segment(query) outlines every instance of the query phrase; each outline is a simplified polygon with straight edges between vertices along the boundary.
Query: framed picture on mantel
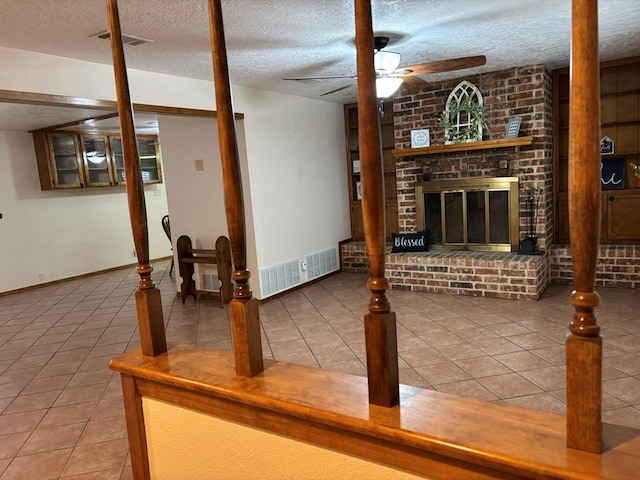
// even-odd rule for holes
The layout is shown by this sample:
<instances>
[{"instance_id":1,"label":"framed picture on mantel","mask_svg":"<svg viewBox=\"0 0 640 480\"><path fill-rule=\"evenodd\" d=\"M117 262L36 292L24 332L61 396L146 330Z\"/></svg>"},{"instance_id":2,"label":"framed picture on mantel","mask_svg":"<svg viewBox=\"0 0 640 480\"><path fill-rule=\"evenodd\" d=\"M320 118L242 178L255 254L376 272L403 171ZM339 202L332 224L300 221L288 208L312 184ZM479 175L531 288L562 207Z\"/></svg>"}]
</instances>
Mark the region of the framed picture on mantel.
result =
<instances>
[{"instance_id":1,"label":"framed picture on mantel","mask_svg":"<svg viewBox=\"0 0 640 480\"><path fill-rule=\"evenodd\" d=\"M521 123L523 117L513 117L509 119L506 127L505 138L514 138L518 137Z\"/></svg>"}]
</instances>

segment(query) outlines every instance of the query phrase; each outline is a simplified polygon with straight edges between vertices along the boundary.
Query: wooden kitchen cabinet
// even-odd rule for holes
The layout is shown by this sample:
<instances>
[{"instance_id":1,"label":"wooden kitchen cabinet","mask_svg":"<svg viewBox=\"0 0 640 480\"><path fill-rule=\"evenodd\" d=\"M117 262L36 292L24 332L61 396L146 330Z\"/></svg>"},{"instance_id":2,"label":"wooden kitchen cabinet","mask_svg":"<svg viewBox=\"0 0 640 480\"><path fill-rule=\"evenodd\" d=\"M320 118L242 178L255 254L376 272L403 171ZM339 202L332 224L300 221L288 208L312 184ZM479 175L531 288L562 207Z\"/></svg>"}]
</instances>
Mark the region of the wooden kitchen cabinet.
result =
<instances>
[{"instance_id":1,"label":"wooden kitchen cabinet","mask_svg":"<svg viewBox=\"0 0 640 480\"><path fill-rule=\"evenodd\" d=\"M91 187L102 187L124 185L126 180L121 140L118 135L96 133L62 132L34 132L33 137L41 188L43 190ZM139 135L138 140L142 179L145 184L162 182L161 160L157 137L153 135Z\"/></svg>"}]
</instances>

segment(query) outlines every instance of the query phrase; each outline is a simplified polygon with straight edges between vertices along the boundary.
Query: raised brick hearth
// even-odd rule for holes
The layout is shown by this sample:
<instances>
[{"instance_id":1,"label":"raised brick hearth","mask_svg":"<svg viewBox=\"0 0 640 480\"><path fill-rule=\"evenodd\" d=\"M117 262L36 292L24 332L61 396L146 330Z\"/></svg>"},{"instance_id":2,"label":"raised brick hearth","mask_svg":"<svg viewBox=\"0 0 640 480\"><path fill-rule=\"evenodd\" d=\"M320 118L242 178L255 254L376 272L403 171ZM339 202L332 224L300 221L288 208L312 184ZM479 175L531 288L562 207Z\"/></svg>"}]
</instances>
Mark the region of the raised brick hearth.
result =
<instances>
[{"instance_id":1,"label":"raised brick hearth","mask_svg":"<svg viewBox=\"0 0 640 480\"><path fill-rule=\"evenodd\" d=\"M513 253L436 250L417 253L390 253L390 247L387 247L386 266L386 276L392 289L418 291L433 293L453 294L515 299L537 300L547 286L549 277L547 255L521 255ZM368 264L364 242L352 242L341 246L342 266L344 272L368 272Z\"/></svg>"}]
</instances>

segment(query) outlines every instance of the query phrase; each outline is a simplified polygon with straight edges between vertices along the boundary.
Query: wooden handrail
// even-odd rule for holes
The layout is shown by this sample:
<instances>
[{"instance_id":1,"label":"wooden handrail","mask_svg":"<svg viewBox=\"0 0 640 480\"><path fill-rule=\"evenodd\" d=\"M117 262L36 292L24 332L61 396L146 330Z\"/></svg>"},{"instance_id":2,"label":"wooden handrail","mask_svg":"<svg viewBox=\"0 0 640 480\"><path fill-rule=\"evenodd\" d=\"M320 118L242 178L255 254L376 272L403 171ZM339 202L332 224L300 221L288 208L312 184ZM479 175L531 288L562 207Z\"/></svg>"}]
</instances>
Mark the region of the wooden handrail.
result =
<instances>
[{"instance_id":1,"label":"wooden handrail","mask_svg":"<svg viewBox=\"0 0 640 480\"><path fill-rule=\"evenodd\" d=\"M145 355L156 356L166 352L167 348L160 292L155 286L151 278L152 267L149 262L149 247L144 189L133 117L133 110L130 97L118 10L117 0L107 0L107 10L111 35L111 45L121 132L124 163L127 181L126 186L129 213L138 264L137 271L140 277L139 285L135 294L142 350Z\"/></svg>"},{"instance_id":2,"label":"wooden handrail","mask_svg":"<svg viewBox=\"0 0 640 480\"><path fill-rule=\"evenodd\" d=\"M576 309L566 341L567 417L567 446L599 454L602 447L602 340L593 310L599 303L599 297L594 290L600 226L601 185L600 176L600 128L598 30L597 0L572 0L572 31L569 148L569 218L571 227L570 236L572 252L575 290L571 293L570 302Z\"/></svg>"},{"instance_id":3,"label":"wooden handrail","mask_svg":"<svg viewBox=\"0 0 640 480\"><path fill-rule=\"evenodd\" d=\"M355 0L355 7L358 86L358 130L361 164L363 222L367 252L370 269L370 276L367 285L371 292L369 311L364 318L369 398L371 404L389 407L396 405L399 401L399 384L396 321L385 293L388 288L388 283L385 277L385 213L381 139L378 103L376 92L376 76L373 59L374 45L370 0Z\"/></svg>"},{"instance_id":4,"label":"wooden handrail","mask_svg":"<svg viewBox=\"0 0 640 480\"><path fill-rule=\"evenodd\" d=\"M246 235L243 198L239 162L239 158L231 95L221 2L217 0L209 0L208 5L211 46L213 54L213 65L219 140L223 178L226 216L234 268L233 279L236 283L234 298L230 303L229 312L237 375L251 377L263 371L264 367L260 331L260 325L257 300L253 298L249 283L250 273L246 267Z\"/></svg>"}]
</instances>

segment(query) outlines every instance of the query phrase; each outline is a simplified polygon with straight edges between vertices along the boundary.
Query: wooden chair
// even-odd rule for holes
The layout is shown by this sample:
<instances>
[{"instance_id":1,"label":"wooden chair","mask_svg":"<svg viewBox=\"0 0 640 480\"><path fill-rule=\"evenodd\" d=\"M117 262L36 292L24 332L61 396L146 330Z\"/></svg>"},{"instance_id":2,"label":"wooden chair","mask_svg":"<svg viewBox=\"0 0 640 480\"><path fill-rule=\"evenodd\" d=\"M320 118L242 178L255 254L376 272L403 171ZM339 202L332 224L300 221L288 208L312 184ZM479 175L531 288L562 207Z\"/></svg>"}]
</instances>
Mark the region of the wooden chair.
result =
<instances>
[{"instance_id":1,"label":"wooden chair","mask_svg":"<svg viewBox=\"0 0 640 480\"><path fill-rule=\"evenodd\" d=\"M170 276L172 276L172 274L174 267L173 246L171 238L170 224L169 215L164 215L161 220L163 229L170 242L171 246L172 255L170 269Z\"/></svg>"}]
</instances>

